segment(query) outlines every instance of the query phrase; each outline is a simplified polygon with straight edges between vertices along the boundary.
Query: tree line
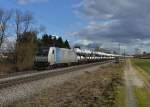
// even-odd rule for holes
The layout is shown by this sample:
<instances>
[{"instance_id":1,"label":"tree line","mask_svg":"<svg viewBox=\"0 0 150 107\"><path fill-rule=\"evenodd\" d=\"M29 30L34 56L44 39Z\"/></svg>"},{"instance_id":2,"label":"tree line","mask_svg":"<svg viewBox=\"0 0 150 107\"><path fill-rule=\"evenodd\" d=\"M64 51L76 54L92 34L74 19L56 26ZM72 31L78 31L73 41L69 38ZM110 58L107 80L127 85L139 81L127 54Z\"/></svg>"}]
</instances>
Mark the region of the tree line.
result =
<instances>
[{"instance_id":1,"label":"tree line","mask_svg":"<svg viewBox=\"0 0 150 107\"><path fill-rule=\"evenodd\" d=\"M41 39L38 39L38 46L41 47L53 47L66 48L70 49L70 46L68 41L66 40L67 41L62 41L64 40L60 37L56 38L56 37L52 35L44 34Z\"/></svg>"}]
</instances>

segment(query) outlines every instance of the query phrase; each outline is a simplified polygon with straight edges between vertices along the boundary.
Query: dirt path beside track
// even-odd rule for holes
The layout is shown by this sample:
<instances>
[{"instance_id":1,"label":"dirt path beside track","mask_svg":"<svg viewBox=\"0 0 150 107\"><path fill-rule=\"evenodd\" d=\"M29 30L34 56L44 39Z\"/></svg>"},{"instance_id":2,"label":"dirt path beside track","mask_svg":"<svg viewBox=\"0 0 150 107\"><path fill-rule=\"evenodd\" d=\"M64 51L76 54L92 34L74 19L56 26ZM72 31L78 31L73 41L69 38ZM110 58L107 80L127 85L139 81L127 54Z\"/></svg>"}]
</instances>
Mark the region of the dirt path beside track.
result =
<instances>
[{"instance_id":1,"label":"dirt path beside track","mask_svg":"<svg viewBox=\"0 0 150 107\"><path fill-rule=\"evenodd\" d=\"M128 107L137 107L139 106L139 102L136 95L135 94L136 87L138 89L142 89L146 87L145 82L144 84L144 80L139 73L132 65L130 60L127 60L127 61L124 72L125 82L126 88L127 104ZM142 97L144 97L143 95Z\"/></svg>"}]
</instances>

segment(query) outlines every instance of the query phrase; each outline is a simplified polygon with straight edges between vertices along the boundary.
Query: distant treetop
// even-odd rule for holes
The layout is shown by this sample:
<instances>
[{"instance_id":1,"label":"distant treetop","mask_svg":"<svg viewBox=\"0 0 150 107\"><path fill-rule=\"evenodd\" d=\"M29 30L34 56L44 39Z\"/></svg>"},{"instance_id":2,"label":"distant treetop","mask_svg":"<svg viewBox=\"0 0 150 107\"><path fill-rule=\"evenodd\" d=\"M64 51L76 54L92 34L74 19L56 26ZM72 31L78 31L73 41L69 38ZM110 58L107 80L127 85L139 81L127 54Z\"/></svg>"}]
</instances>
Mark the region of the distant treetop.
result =
<instances>
[{"instance_id":1,"label":"distant treetop","mask_svg":"<svg viewBox=\"0 0 150 107\"><path fill-rule=\"evenodd\" d=\"M62 38L63 37L56 38L56 37L52 35L44 34L41 39L38 39L38 43L39 47L49 47L53 46L61 48L66 48L70 49L70 45L68 41L66 39L65 43Z\"/></svg>"}]
</instances>

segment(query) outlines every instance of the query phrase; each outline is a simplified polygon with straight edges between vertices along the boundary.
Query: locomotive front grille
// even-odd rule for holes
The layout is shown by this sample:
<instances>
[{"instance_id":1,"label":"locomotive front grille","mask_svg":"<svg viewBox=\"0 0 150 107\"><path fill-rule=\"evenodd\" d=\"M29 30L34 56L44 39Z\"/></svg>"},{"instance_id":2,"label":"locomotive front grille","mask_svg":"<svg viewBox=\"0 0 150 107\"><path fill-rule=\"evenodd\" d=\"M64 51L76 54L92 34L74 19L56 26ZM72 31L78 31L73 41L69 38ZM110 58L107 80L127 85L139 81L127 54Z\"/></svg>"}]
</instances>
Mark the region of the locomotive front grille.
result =
<instances>
[{"instance_id":1,"label":"locomotive front grille","mask_svg":"<svg viewBox=\"0 0 150 107\"><path fill-rule=\"evenodd\" d=\"M34 62L34 66L39 67L48 67L49 66L49 62Z\"/></svg>"}]
</instances>

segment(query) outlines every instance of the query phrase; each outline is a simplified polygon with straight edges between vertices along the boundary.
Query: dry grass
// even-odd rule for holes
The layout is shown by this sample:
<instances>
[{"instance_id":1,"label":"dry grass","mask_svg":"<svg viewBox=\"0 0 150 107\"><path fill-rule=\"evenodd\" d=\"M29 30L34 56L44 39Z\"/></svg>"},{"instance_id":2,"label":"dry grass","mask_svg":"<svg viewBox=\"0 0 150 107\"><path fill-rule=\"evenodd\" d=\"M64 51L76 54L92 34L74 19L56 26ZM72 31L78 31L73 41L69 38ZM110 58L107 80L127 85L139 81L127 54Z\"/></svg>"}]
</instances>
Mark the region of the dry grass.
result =
<instances>
[{"instance_id":1,"label":"dry grass","mask_svg":"<svg viewBox=\"0 0 150 107\"><path fill-rule=\"evenodd\" d=\"M121 74L122 76L122 66L118 65L113 65L108 67L108 66L100 68L96 71L91 72L87 71L85 71L84 75L82 75L78 77L72 79L59 86L55 86L51 88L43 90L42 92L27 99L16 102L8 107L111 107L116 107L118 102L117 103L116 94L117 86L122 84L121 80L122 82Z\"/></svg>"},{"instance_id":2,"label":"dry grass","mask_svg":"<svg viewBox=\"0 0 150 107\"><path fill-rule=\"evenodd\" d=\"M13 70L13 66L15 65L9 64L0 64L0 76L5 75L6 75L12 71Z\"/></svg>"},{"instance_id":3,"label":"dry grass","mask_svg":"<svg viewBox=\"0 0 150 107\"><path fill-rule=\"evenodd\" d=\"M144 88L134 87L134 92L136 100L137 98L137 103L139 107L150 107L150 90L145 88L144 86Z\"/></svg>"}]
</instances>

